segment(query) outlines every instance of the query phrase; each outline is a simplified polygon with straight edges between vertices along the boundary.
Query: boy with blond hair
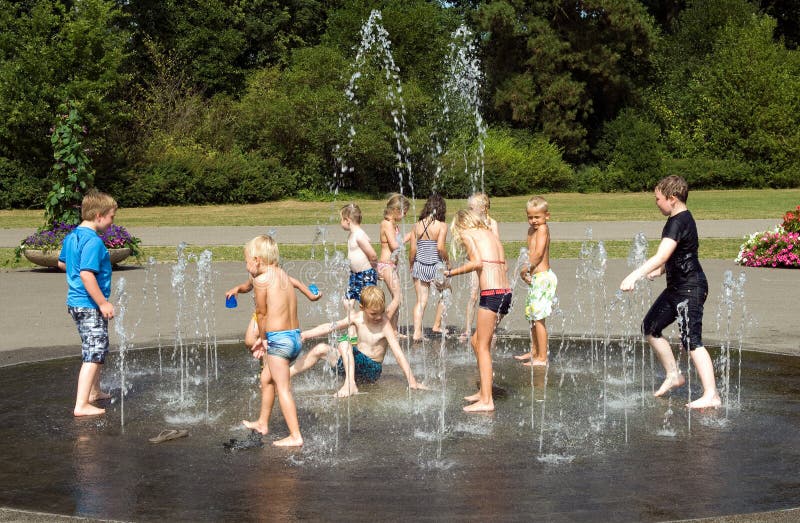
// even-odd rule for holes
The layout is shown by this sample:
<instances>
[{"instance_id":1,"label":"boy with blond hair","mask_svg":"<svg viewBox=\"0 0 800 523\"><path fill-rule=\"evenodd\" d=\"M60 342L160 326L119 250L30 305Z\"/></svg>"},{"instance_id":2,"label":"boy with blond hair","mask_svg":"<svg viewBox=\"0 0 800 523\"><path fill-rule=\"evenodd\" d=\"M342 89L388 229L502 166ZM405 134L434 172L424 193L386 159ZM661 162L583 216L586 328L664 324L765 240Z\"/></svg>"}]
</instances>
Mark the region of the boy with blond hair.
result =
<instances>
[{"instance_id":1,"label":"boy with blond hair","mask_svg":"<svg viewBox=\"0 0 800 523\"><path fill-rule=\"evenodd\" d=\"M348 249L348 258L350 265L350 272L348 289L346 295L352 308L355 301L360 301L361 292L363 288L377 285L378 275L376 268L378 258L368 236L361 226L362 214L358 205L352 203L344 206L340 209L340 224L343 229L349 232L347 243Z\"/></svg>"},{"instance_id":2,"label":"boy with blond hair","mask_svg":"<svg viewBox=\"0 0 800 523\"><path fill-rule=\"evenodd\" d=\"M91 189L83 198L81 208L82 222L64 238L58 260L58 267L65 272L68 289L66 304L69 312L77 327L82 346L82 365L79 373L75 406L73 412L75 417L105 414L105 409L92 405L96 401L110 398L109 394L102 392L100 388L101 367L105 362L109 347L108 330L108 320L114 317L115 308L108 300L111 290L112 268L108 251L100 237L113 223L118 204L110 195Z\"/></svg>"},{"instance_id":3,"label":"boy with blond hair","mask_svg":"<svg viewBox=\"0 0 800 523\"><path fill-rule=\"evenodd\" d=\"M417 382L399 344L390 320L396 306L390 306L389 310L385 310L385 297L383 291L375 286L370 286L361 291L360 310L349 312L348 317L333 323L327 323L303 332L303 340L327 335L332 332L347 329L347 333L338 340L338 360L331 358L328 363L336 366L338 374L345 377L345 383L335 395L345 397L358 393L357 383L372 383L377 381L382 372L382 364L388 346L404 374L411 389L427 389L424 385ZM320 343L294 364L291 369L292 376L307 370L314 366L318 361L333 353L333 349L329 344Z\"/></svg>"},{"instance_id":4,"label":"boy with blond hair","mask_svg":"<svg viewBox=\"0 0 800 523\"><path fill-rule=\"evenodd\" d=\"M545 320L551 314L558 281L556 276L550 267L549 257L550 235L547 222L550 217L548 202L540 196L531 196L526 205L527 220L529 225L527 236L528 263L521 268L520 276L529 286L525 309L526 318L531 324L531 352L514 358L525 361L524 365L546 366L548 362L548 336Z\"/></svg>"},{"instance_id":5,"label":"boy with blond hair","mask_svg":"<svg viewBox=\"0 0 800 523\"><path fill-rule=\"evenodd\" d=\"M292 394L289 367L299 354L302 346L297 311L297 302L292 278L278 266L279 255L277 243L269 236L264 235L253 238L244 246L244 253L246 267L252 278L252 287L254 294L256 322L258 327L258 336L250 349L254 357L266 359L260 378L262 397L259 418L254 421L242 420L245 426L262 434L268 434L268 425L276 394L289 431L289 436L273 443L277 446L300 446L304 443L299 427L295 402Z\"/></svg>"}]
</instances>

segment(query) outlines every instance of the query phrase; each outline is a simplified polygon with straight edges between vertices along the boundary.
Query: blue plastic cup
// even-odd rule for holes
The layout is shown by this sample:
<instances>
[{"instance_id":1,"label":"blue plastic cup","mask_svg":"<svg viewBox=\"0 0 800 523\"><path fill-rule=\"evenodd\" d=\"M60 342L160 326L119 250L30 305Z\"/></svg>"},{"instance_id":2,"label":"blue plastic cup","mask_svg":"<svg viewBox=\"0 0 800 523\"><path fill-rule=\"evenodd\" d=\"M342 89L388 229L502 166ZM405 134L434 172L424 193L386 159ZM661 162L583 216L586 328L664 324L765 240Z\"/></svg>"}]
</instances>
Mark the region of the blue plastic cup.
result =
<instances>
[{"instance_id":1,"label":"blue plastic cup","mask_svg":"<svg viewBox=\"0 0 800 523\"><path fill-rule=\"evenodd\" d=\"M226 297L226 303L225 301L226 308L236 308L238 304L237 303L236 295L232 295L228 297Z\"/></svg>"},{"instance_id":2,"label":"blue plastic cup","mask_svg":"<svg viewBox=\"0 0 800 523\"><path fill-rule=\"evenodd\" d=\"M313 283L308 287L312 294L317 295L319 294L319 290L317 286Z\"/></svg>"}]
</instances>

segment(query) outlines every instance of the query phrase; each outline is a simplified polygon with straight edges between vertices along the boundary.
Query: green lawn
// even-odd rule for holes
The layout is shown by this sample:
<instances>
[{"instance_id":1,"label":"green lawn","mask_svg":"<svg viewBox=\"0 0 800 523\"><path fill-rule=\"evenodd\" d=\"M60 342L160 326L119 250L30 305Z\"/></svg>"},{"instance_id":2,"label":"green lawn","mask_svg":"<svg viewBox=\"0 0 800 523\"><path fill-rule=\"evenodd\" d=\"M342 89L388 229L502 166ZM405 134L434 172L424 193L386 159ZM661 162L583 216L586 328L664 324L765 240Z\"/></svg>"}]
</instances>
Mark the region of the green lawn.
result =
<instances>
[{"instance_id":1,"label":"green lawn","mask_svg":"<svg viewBox=\"0 0 800 523\"><path fill-rule=\"evenodd\" d=\"M742 239L701 239L699 252L700 258L734 259L738 253ZM187 246L186 253L200 254L205 249L211 250L213 261L225 261L242 262L242 246ZM555 260L559 259L578 258L582 241L553 241L551 245L551 258ZM142 264L151 257L158 262L173 263L177 260L176 249L172 247L143 247ZM311 260L312 251L311 246L303 245L284 244L280 246L281 258L285 260ZM14 248L0 248L0 270L32 268L36 266L23 259L17 262L14 258ZM609 258L627 258L632 242L624 240L604 241ZM509 260L516 260L521 248L525 246L525 242L505 242L506 255ZM655 254L659 240L651 240L649 244L649 255ZM314 254L315 259L323 259L323 254L320 247L316 246ZM136 260L130 257L123 264L137 264ZM374 248L379 249L377 243Z\"/></svg>"},{"instance_id":2,"label":"green lawn","mask_svg":"<svg viewBox=\"0 0 800 523\"><path fill-rule=\"evenodd\" d=\"M341 196L338 202L308 202L289 200L249 205L192 206L178 207L122 208L117 213L116 223L126 226L232 226L261 224L270 226L283 225L310 225L338 220L338 208L351 201ZM549 201L553 221L645 221L663 219L655 206L652 193L600 193L596 194L553 193L544 195ZM772 190L754 190L715 190L691 192L688 203L696 219L774 218L777 222L786 211L800 204L800 189ZM527 196L492 198L491 215L499 221L524 221ZM0 210L0 228L38 227L42 221L42 210ZM365 223L378 223L383 216L384 200L360 200L356 201L362 209ZM449 215L465 205L465 200L447 200ZM411 210L419 213L425 201L417 200Z\"/></svg>"}]
</instances>

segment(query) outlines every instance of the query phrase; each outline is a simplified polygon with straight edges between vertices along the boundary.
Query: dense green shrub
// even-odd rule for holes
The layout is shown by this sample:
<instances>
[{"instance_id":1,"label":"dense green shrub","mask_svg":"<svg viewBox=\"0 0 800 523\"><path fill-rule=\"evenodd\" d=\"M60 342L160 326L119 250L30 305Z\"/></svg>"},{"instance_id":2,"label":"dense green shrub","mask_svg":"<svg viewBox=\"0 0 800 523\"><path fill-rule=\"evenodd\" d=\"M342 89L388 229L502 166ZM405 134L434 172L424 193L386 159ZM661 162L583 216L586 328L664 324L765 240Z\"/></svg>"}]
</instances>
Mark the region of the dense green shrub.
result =
<instances>
[{"instance_id":1,"label":"dense green shrub","mask_svg":"<svg viewBox=\"0 0 800 523\"><path fill-rule=\"evenodd\" d=\"M632 109L625 109L615 119L604 126L603 134L594 153L609 166L601 186L607 186L604 190L620 190L641 191L651 189L664 175L664 166L663 161L664 151L660 139L660 128L655 124L648 121ZM617 175L624 172L624 176Z\"/></svg>"},{"instance_id":2,"label":"dense green shrub","mask_svg":"<svg viewBox=\"0 0 800 523\"><path fill-rule=\"evenodd\" d=\"M617 192L622 191L626 181L624 172L612 166L608 166L604 168L600 165L584 165L575 172L574 182L571 189L582 193L603 192Z\"/></svg>"},{"instance_id":3,"label":"dense green shrub","mask_svg":"<svg viewBox=\"0 0 800 523\"><path fill-rule=\"evenodd\" d=\"M504 129L490 129L485 140L484 171L484 190L493 196L502 196L562 190L569 188L573 182L573 174L571 168L563 160L559 148L540 135L531 135L523 132ZM466 149L456 145L452 146L443 159L443 169L438 185L442 193L449 197L463 197L471 193L472 187L470 172L465 172L464 156L473 161L475 144Z\"/></svg>"},{"instance_id":4,"label":"dense green shrub","mask_svg":"<svg viewBox=\"0 0 800 523\"><path fill-rule=\"evenodd\" d=\"M676 174L684 177L692 188L697 189L760 187L765 185L763 178L759 176L756 169L752 166L743 162L732 160L701 158L688 158L676 159L670 158L665 160L665 174Z\"/></svg>"},{"instance_id":5,"label":"dense green shrub","mask_svg":"<svg viewBox=\"0 0 800 523\"><path fill-rule=\"evenodd\" d=\"M50 184L42 177L37 176L33 170L15 161L0 156L0 209L12 209L38 207L42 206Z\"/></svg>"},{"instance_id":6,"label":"dense green shrub","mask_svg":"<svg viewBox=\"0 0 800 523\"><path fill-rule=\"evenodd\" d=\"M251 203L277 199L291 196L297 188L294 176L276 159L265 159L254 153L243 153L237 150L222 152L205 150L197 144L187 145L166 144L159 158L151 157L151 161L140 169L125 172L111 189L122 205L133 206L228 203Z\"/></svg>"}]
</instances>

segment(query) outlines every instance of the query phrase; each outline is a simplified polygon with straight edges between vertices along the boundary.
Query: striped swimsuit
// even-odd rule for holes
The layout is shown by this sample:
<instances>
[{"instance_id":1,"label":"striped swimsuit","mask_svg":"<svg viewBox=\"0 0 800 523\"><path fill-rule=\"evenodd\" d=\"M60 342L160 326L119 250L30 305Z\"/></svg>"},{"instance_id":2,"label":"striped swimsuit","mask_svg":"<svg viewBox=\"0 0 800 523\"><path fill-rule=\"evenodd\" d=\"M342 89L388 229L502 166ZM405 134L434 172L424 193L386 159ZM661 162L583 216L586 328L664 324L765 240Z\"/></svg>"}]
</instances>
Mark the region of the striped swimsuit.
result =
<instances>
[{"instance_id":1,"label":"striped swimsuit","mask_svg":"<svg viewBox=\"0 0 800 523\"><path fill-rule=\"evenodd\" d=\"M418 239L416 254L412 268L412 277L423 282L430 282L434 280L436 276L436 267L441 261L437 247L437 241L430 239L427 229L434 222L432 221L425 225L420 238L426 235L428 239Z\"/></svg>"}]
</instances>

